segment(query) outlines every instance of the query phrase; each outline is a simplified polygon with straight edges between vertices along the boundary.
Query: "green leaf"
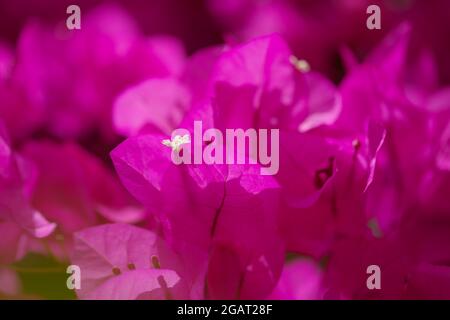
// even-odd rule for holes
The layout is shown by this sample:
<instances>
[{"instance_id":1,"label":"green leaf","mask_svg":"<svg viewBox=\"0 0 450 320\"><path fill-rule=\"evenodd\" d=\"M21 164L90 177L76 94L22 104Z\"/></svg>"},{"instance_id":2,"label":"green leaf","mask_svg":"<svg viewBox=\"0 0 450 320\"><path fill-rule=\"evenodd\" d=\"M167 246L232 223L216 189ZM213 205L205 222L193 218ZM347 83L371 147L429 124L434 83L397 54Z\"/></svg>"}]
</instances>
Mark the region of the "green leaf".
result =
<instances>
[{"instance_id":1,"label":"green leaf","mask_svg":"<svg viewBox=\"0 0 450 320\"><path fill-rule=\"evenodd\" d=\"M20 261L14 264L11 268L17 271L22 283L23 294L31 298L56 299L75 299L76 297L74 290L69 290L66 285L67 278L70 276L66 271L68 265L57 261L51 257L33 253L27 255Z\"/></svg>"}]
</instances>

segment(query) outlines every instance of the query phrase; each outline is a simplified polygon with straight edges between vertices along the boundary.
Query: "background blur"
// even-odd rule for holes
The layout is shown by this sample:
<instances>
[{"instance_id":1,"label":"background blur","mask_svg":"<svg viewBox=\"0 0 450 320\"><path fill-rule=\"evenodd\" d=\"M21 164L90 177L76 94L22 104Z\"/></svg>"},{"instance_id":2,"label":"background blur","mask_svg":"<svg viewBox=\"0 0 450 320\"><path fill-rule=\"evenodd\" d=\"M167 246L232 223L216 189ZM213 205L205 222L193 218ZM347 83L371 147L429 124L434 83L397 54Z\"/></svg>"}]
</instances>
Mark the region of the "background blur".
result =
<instances>
[{"instance_id":1,"label":"background blur","mask_svg":"<svg viewBox=\"0 0 450 320\"><path fill-rule=\"evenodd\" d=\"M68 5L76 4L81 7L82 15L88 14L93 8L106 4L117 4L128 12L145 35L166 34L174 36L182 40L188 53L211 45L223 43L224 39L233 39L240 41L262 34L279 32L289 41L294 51L309 60L314 68L328 71L337 81L342 76L339 58L339 49L344 45L354 50L363 58L380 39L402 21L409 20L413 25L413 47L430 47L441 67L439 71L442 80L448 83L450 79L450 60L447 53L450 35L450 12L449 2L445 0L420 1L416 0L389 0L379 1L357 0L205 0L139 0L117 1L85 0L74 1L62 0L58 1L46 0L19 0L15 1L0 1L0 39L12 45L16 43L24 25L34 18L52 25L64 22L67 16L65 12ZM382 12L382 29L370 32L364 27L367 18L366 9L371 4L379 5Z\"/></svg>"}]
</instances>

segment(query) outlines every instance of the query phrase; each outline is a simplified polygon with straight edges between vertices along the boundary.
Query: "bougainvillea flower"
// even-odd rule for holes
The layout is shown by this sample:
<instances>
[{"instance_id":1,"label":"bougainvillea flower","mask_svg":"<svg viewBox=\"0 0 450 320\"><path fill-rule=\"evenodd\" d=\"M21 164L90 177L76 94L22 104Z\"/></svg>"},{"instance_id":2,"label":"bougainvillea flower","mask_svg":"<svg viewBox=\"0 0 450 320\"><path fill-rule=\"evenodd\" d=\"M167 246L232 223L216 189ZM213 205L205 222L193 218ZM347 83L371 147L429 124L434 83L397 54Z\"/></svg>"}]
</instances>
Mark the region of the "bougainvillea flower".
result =
<instances>
[{"instance_id":1,"label":"bougainvillea flower","mask_svg":"<svg viewBox=\"0 0 450 320\"><path fill-rule=\"evenodd\" d=\"M165 295L173 298L171 290L175 287L180 280L180 275L174 271L177 264L169 250L164 247L164 243L152 232L125 224L109 224L82 230L74 235L74 251L72 259L72 263L80 267L81 273L81 288L76 292L81 299L136 299L155 290L163 290Z\"/></svg>"},{"instance_id":2,"label":"bougainvillea flower","mask_svg":"<svg viewBox=\"0 0 450 320\"><path fill-rule=\"evenodd\" d=\"M319 258L328 253L329 249L335 238L344 234L365 234L367 230L367 223L370 217L366 202L368 189L370 190L373 180L377 156L385 138L385 131L382 127L372 124L367 127L365 135L355 136L353 140L330 134L324 142L322 135L311 134L298 134L296 148L302 149L307 158L302 153L286 152L290 157L281 163L280 167L291 170L302 183L289 181L289 171L280 170L279 182L285 187L284 193L288 198L282 210L283 232L289 250Z\"/></svg>"},{"instance_id":3,"label":"bougainvillea flower","mask_svg":"<svg viewBox=\"0 0 450 320\"><path fill-rule=\"evenodd\" d=\"M134 223L143 219L145 212L131 197L114 176L112 171L105 167L102 162L75 144L68 143L60 144L48 141L29 142L23 149L23 154L35 164L37 171L37 175L32 189L31 202L34 207L40 210L45 217L58 224L58 231L55 235L55 240L68 240L64 243L70 248L70 239L73 232L98 224L104 221Z\"/></svg>"},{"instance_id":4,"label":"bougainvillea flower","mask_svg":"<svg viewBox=\"0 0 450 320\"><path fill-rule=\"evenodd\" d=\"M277 106L291 103L293 98L294 82L292 78L295 70L289 62L291 54L287 44L277 35L263 37L229 49L222 54L213 69L212 78L215 102L214 107L215 124L219 128L239 128L260 127L259 113L264 113L264 106L273 103Z\"/></svg>"},{"instance_id":5,"label":"bougainvillea flower","mask_svg":"<svg viewBox=\"0 0 450 320\"><path fill-rule=\"evenodd\" d=\"M434 87L433 67L428 64L418 67L421 81L410 79L410 67L406 65L411 29L408 24L402 24L389 35L360 66L355 67L341 84L343 110L336 122L337 127L360 131L369 121L376 121L386 128L384 146L378 154L378 168L374 172L378 177L369 193L368 205L372 215L377 217L380 226L385 232L394 225L400 223L403 214L413 199L423 199L427 188L436 188L437 180L432 173L438 154L438 145L446 124L450 118L445 101L445 90L437 91ZM418 149L423 151L417 153Z\"/></svg>"},{"instance_id":6,"label":"bougainvillea flower","mask_svg":"<svg viewBox=\"0 0 450 320\"><path fill-rule=\"evenodd\" d=\"M365 192L373 182L377 156L384 142L386 134L384 127L372 121L367 120L361 131L342 130L334 125L340 114L341 106L340 94L336 88L319 74L309 70L306 63L294 57L284 41L277 34L256 39L229 49L220 56L213 72L214 121L220 128L280 128L280 170L275 177L281 188L282 197L285 202L282 210L283 232L289 249L300 253L321 256L337 234L349 232L358 234L366 232L368 216L365 209Z\"/></svg>"},{"instance_id":7,"label":"bougainvillea flower","mask_svg":"<svg viewBox=\"0 0 450 320\"><path fill-rule=\"evenodd\" d=\"M337 124L349 129L353 128L358 131L370 119L381 122L386 122L393 117L398 117L397 110L407 103L406 97L404 91L401 85L401 80L405 70L405 65L406 55L410 34L410 29L409 25L405 24L393 31L376 49L367 59L364 63L350 72L341 85L342 111L338 119Z\"/></svg>"},{"instance_id":8,"label":"bougainvillea flower","mask_svg":"<svg viewBox=\"0 0 450 320\"><path fill-rule=\"evenodd\" d=\"M5 130L1 127L0 132L0 227L5 240L1 242L1 248L0 261L13 261L17 258L21 257L25 252L27 237L33 237L40 238L47 237L54 230L56 225L48 221L34 208L30 204L28 197L28 191L30 175L30 167L27 161L11 149Z\"/></svg>"},{"instance_id":9,"label":"bougainvillea flower","mask_svg":"<svg viewBox=\"0 0 450 320\"><path fill-rule=\"evenodd\" d=\"M211 77L218 59L224 51L224 47L210 47L195 53L184 61L182 72L176 77L165 77L148 80L131 87L118 96L114 103L113 114L113 122L116 132L126 136L135 135L143 129L160 131L160 133L169 134L180 125L182 120L186 124L185 117L191 108L202 109L211 103L213 82L212 84Z\"/></svg>"},{"instance_id":10,"label":"bougainvillea flower","mask_svg":"<svg viewBox=\"0 0 450 320\"><path fill-rule=\"evenodd\" d=\"M305 132L324 125L331 125L336 118L340 111L339 95L336 89L332 84L316 73L298 69L298 59L294 57L283 39L277 35L271 35L256 39L247 43L231 48L221 55L214 68L213 75L214 119L216 125L220 128L281 128L280 147L281 161L285 162L281 169L290 174L302 174L295 165L290 153L297 157L300 155L297 151L304 148L307 153L318 151L322 148L316 147L312 150L300 142L303 138L298 132ZM310 160L319 165L325 159ZM308 193L301 188L295 187L296 192ZM327 144L320 139L317 139L318 144ZM290 180L305 181L299 178ZM281 171L278 178L284 175Z\"/></svg>"},{"instance_id":11,"label":"bougainvillea flower","mask_svg":"<svg viewBox=\"0 0 450 320\"><path fill-rule=\"evenodd\" d=\"M171 159L171 149L161 143L167 136L155 134L142 134L128 139L116 148L111 155L117 171L127 189L148 208L150 212L158 217L164 229L164 236L175 249L181 251L188 245L203 253L208 264L207 279L207 296L214 298L251 298L261 297L270 292L275 284L280 271L283 259L283 248L281 239L278 234L276 209L278 196L278 185L272 177L259 175L259 165L175 165ZM225 271L231 275L226 279L222 276ZM233 263L233 270L226 268Z\"/></svg>"}]
</instances>

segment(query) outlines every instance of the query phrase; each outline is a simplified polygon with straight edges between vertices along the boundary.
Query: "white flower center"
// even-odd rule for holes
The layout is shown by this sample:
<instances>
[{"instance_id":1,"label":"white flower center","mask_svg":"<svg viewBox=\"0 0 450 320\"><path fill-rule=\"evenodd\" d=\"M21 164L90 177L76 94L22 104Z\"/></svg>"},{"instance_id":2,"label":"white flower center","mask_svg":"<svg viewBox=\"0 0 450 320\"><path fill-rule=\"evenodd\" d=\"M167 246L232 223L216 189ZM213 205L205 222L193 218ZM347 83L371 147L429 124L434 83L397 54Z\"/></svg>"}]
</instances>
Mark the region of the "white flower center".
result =
<instances>
[{"instance_id":1,"label":"white flower center","mask_svg":"<svg viewBox=\"0 0 450 320\"><path fill-rule=\"evenodd\" d=\"M310 71L311 69L310 65L309 64L306 60L302 59L299 59L293 55L291 56L290 56L289 60L294 67L299 71L303 73L306 73Z\"/></svg>"},{"instance_id":2,"label":"white flower center","mask_svg":"<svg viewBox=\"0 0 450 320\"><path fill-rule=\"evenodd\" d=\"M174 136L172 140L168 139L166 139L162 140L162 144L168 147L172 148L172 151L179 151L180 148L182 144L190 143L190 136L191 135L187 134L182 136L180 135L178 135Z\"/></svg>"}]
</instances>

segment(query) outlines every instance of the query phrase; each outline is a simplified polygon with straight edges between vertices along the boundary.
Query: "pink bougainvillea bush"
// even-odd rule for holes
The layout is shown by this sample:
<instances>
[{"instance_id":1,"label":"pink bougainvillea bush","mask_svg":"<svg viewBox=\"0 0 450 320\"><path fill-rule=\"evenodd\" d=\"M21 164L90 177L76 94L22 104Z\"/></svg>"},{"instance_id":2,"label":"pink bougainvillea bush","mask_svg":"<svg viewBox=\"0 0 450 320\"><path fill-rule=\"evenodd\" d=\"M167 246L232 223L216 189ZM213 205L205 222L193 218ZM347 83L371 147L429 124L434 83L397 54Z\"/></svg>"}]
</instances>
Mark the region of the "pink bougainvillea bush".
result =
<instances>
[{"instance_id":1,"label":"pink bougainvillea bush","mask_svg":"<svg viewBox=\"0 0 450 320\"><path fill-rule=\"evenodd\" d=\"M450 7L448 1L379 1L381 30L366 27L368 1L193 1L189 11L183 1L130 1L97 5L80 0L81 17L79 29L66 28L68 2L46 0L40 5L0 1L0 25L7 23L12 27L0 31L0 293L0 298L12 299L450 299L450 46Z\"/></svg>"}]
</instances>

